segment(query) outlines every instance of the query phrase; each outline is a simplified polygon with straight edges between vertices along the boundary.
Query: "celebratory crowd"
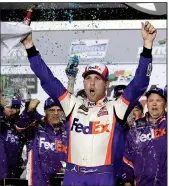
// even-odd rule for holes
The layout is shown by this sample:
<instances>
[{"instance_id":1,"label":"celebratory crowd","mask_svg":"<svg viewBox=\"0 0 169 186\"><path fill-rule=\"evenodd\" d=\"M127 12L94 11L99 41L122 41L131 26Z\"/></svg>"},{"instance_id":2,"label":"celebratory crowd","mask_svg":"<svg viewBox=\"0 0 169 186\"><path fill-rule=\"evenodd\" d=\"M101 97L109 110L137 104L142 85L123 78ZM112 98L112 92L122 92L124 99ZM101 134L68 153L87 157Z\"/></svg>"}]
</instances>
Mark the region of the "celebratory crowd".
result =
<instances>
[{"instance_id":1,"label":"celebratory crowd","mask_svg":"<svg viewBox=\"0 0 169 186\"><path fill-rule=\"evenodd\" d=\"M75 80L78 71L76 58L72 67L71 65L65 70L68 77L68 84L67 88L54 76L49 68L43 60L39 52L33 43L32 34L29 34L22 42L27 54L30 64L31 69L39 79L42 87L49 96L44 105L44 116L38 113L37 108L41 100L35 99L31 99L25 100L24 109L21 113L21 108L23 101L17 92L14 94L10 105L5 90L1 90L0 109L0 179L11 178L18 178L28 180L28 185L33 186L41 186L54 185L51 181L58 173L64 174L63 185L72 186L80 185L121 186L167 186L167 120L166 116L167 98L167 87L161 88L157 87L151 90L147 90L151 76L153 59L152 52L153 42L156 37L157 31L149 21L142 24L143 51L140 55L139 63L134 78L127 86L123 85L119 85L114 88L114 93L112 97L107 97L106 92L109 87L109 75L108 66L98 62L94 62L87 65L82 75L84 85L84 89L79 91L75 96L74 92ZM145 95L147 99L147 111L145 114L143 106L139 101L141 95ZM23 152L26 153L23 159Z\"/></svg>"}]
</instances>

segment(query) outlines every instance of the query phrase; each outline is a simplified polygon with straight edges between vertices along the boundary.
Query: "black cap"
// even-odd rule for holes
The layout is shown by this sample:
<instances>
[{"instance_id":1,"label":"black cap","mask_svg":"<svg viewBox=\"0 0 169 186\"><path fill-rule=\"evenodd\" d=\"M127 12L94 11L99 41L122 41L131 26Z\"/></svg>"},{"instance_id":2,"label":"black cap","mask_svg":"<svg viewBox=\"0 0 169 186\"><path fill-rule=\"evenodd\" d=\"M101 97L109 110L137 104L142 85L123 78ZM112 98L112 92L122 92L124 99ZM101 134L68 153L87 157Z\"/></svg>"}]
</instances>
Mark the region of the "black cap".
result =
<instances>
[{"instance_id":1,"label":"black cap","mask_svg":"<svg viewBox=\"0 0 169 186\"><path fill-rule=\"evenodd\" d=\"M156 87L156 88L150 90L144 95L148 98L152 93L154 93L159 95L166 100L164 101L167 101L167 94L165 88L164 90L160 88Z\"/></svg>"},{"instance_id":2,"label":"black cap","mask_svg":"<svg viewBox=\"0 0 169 186\"><path fill-rule=\"evenodd\" d=\"M49 97L45 102L44 106L44 110L48 109L54 106L60 106L58 107L62 108L60 103L57 99L57 101L55 101L51 98Z\"/></svg>"}]
</instances>

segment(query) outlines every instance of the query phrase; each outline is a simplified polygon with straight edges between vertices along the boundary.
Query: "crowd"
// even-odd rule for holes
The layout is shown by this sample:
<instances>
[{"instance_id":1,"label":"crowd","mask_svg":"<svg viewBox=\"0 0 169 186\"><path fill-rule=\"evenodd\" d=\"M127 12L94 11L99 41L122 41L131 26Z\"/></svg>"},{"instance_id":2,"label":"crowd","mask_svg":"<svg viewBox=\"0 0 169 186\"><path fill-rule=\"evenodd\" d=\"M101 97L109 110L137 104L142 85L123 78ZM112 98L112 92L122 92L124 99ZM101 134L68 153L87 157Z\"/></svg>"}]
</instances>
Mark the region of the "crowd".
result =
<instances>
[{"instance_id":1,"label":"crowd","mask_svg":"<svg viewBox=\"0 0 169 186\"><path fill-rule=\"evenodd\" d=\"M66 73L68 77L68 85L66 89L62 84L52 73L41 57L33 42L31 33L22 42L26 50L30 64L32 70L39 79L42 87L49 97L44 104L44 117L36 111L41 100L35 99L26 100L24 111L20 111L22 103L21 97L15 95L10 106L4 91L1 92L0 107L0 178L19 178L28 180L28 185L33 186L44 186L57 184L52 181L59 173L64 174L63 185L80 185L143 186L167 186L167 121L166 117L167 97L167 91L157 87L151 90L147 90L151 76L152 66L152 52L153 42L158 31L148 22L142 25L143 50L140 55L139 64L134 78L127 86L123 85L119 85L115 87L113 97L106 97L106 91L109 86L109 82L108 78L109 72L107 66L101 63L91 63L87 65L82 76L84 80L84 89L74 95L75 78L78 72L78 60L74 58L74 66L68 66ZM139 100L144 93L147 98L147 113L144 113L144 109ZM22 156L24 147L26 147L26 159Z\"/></svg>"}]
</instances>

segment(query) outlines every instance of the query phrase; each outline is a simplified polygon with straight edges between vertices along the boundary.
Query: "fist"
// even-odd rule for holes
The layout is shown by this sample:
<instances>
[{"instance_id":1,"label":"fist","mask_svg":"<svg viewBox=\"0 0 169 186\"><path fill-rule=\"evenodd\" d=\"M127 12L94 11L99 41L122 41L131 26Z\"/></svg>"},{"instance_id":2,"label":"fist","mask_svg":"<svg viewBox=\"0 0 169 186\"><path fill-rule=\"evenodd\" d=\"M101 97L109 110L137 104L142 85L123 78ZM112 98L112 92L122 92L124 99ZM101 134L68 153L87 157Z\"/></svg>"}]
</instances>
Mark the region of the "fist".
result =
<instances>
[{"instance_id":1,"label":"fist","mask_svg":"<svg viewBox=\"0 0 169 186\"><path fill-rule=\"evenodd\" d=\"M32 111L36 109L40 102L38 99L32 99L29 104L28 109L30 111Z\"/></svg>"},{"instance_id":2,"label":"fist","mask_svg":"<svg viewBox=\"0 0 169 186\"><path fill-rule=\"evenodd\" d=\"M156 30L153 25L149 22L147 22L149 21L145 22L145 26L142 22L143 29L149 34L153 34Z\"/></svg>"},{"instance_id":3,"label":"fist","mask_svg":"<svg viewBox=\"0 0 169 186\"><path fill-rule=\"evenodd\" d=\"M150 22L146 21L144 25L144 23L142 23L142 36L145 43L146 44L150 45L148 46L144 46L147 48L151 48L152 46L152 44L156 36L157 32L155 28L154 27Z\"/></svg>"}]
</instances>

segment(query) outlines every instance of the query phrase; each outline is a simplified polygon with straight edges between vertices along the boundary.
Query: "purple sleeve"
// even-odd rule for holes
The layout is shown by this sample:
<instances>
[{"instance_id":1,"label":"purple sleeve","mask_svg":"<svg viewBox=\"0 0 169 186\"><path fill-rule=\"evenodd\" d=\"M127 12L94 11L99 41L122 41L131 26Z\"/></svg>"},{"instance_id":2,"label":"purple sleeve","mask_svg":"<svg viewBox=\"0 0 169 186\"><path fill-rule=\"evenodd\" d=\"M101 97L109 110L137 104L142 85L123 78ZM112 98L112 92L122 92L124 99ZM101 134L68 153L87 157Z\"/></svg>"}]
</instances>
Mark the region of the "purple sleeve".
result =
<instances>
[{"instance_id":1,"label":"purple sleeve","mask_svg":"<svg viewBox=\"0 0 169 186\"><path fill-rule=\"evenodd\" d=\"M73 109L75 104L76 104L76 97L70 93L68 91L59 80L55 77L54 76L51 71L45 63L39 54L37 54L34 56L29 58L30 63L32 71L34 72L36 76L40 79L42 88L43 88L48 95L56 102L60 102L66 116L66 117L69 116Z\"/></svg>"},{"instance_id":2,"label":"purple sleeve","mask_svg":"<svg viewBox=\"0 0 169 186\"><path fill-rule=\"evenodd\" d=\"M123 182L129 182L134 180L134 163L133 165L134 156L133 149L134 151L132 144L133 144L132 141L132 134L131 136L130 131L127 136L125 144L125 148L123 156L122 171L122 178Z\"/></svg>"},{"instance_id":3,"label":"purple sleeve","mask_svg":"<svg viewBox=\"0 0 169 186\"><path fill-rule=\"evenodd\" d=\"M125 121L130 112L134 106L134 105L143 94L146 90L149 84L149 79L151 69L152 61L152 57L147 58L141 55L140 54L140 58L138 67L135 74L134 78L129 84L124 91L123 95L122 95L116 100L114 105L116 114L119 119L123 121Z\"/></svg>"},{"instance_id":4,"label":"purple sleeve","mask_svg":"<svg viewBox=\"0 0 169 186\"><path fill-rule=\"evenodd\" d=\"M133 107L133 105L143 94L146 90L149 84L150 79L150 75L152 67L152 58L146 58L141 55L140 58L138 68L137 67L136 72L134 78L129 84L124 91L123 96L123 98L129 102L130 104L131 105L127 108L130 109L130 106Z\"/></svg>"},{"instance_id":5,"label":"purple sleeve","mask_svg":"<svg viewBox=\"0 0 169 186\"><path fill-rule=\"evenodd\" d=\"M41 54L36 54L38 55L29 58L30 63L32 71L36 74L36 76L40 79L42 88L46 91L47 94L55 100L59 98L61 96L67 91L66 89L59 80L55 77L54 76L51 71L48 67L44 62L40 55Z\"/></svg>"},{"instance_id":6,"label":"purple sleeve","mask_svg":"<svg viewBox=\"0 0 169 186\"><path fill-rule=\"evenodd\" d=\"M20 116L17 122L17 127L23 129L24 129L30 126L31 123L37 121L41 120L43 117L43 116L36 111L36 110L32 112L28 112L28 111L26 108L20 115Z\"/></svg>"},{"instance_id":7,"label":"purple sleeve","mask_svg":"<svg viewBox=\"0 0 169 186\"><path fill-rule=\"evenodd\" d=\"M4 143L2 138L0 136L0 179L3 178L7 178L8 176L8 168L6 155Z\"/></svg>"}]
</instances>

